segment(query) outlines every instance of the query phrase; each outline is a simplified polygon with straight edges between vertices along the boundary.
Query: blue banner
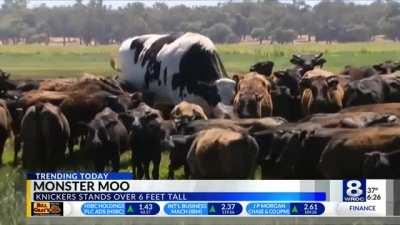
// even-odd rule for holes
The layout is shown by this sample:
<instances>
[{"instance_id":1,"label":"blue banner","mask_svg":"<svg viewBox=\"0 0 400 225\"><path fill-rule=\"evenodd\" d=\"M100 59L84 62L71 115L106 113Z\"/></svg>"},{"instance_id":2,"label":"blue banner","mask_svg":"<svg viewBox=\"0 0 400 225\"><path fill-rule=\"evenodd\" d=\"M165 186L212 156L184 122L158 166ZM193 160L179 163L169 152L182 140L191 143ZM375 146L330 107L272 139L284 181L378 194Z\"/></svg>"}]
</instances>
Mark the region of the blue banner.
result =
<instances>
[{"instance_id":1,"label":"blue banner","mask_svg":"<svg viewBox=\"0 0 400 225\"><path fill-rule=\"evenodd\" d=\"M94 173L88 172L56 172L52 173L40 172L28 172L27 175L27 180L132 180L133 178L133 174L129 172L120 172L98 173L92 172Z\"/></svg>"},{"instance_id":2,"label":"blue banner","mask_svg":"<svg viewBox=\"0 0 400 225\"><path fill-rule=\"evenodd\" d=\"M326 201L326 192L92 192L88 193L80 192L34 192L34 201L289 201Z\"/></svg>"}]
</instances>

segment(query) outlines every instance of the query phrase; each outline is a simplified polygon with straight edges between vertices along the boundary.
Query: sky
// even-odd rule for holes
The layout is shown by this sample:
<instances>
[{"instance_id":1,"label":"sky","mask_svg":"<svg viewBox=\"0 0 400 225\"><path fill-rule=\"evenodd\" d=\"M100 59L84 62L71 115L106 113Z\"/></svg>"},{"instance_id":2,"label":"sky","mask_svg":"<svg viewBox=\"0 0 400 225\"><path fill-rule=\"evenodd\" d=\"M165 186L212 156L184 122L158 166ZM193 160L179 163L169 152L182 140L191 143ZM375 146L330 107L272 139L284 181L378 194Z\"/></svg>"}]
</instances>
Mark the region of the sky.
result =
<instances>
[{"instance_id":1,"label":"sky","mask_svg":"<svg viewBox=\"0 0 400 225\"><path fill-rule=\"evenodd\" d=\"M157 2L163 2L170 6L174 6L182 4L186 5L190 7L201 6L215 6L220 3L229 2L229 0L103 0L104 4L110 6L113 8L117 8L126 5L127 3L140 2L144 3L147 6L151 6ZM35 7L39 6L44 3L49 7L55 6L66 5L70 5L74 4L75 0L29 0L29 4L28 7ZM354 2L360 4L368 4L374 1L372 0L344 0L347 2ZM322 0L305 0L307 4L312 5L318 4L317 3ZM291 3L293 0L278 0L286 3ZM241 0L230 0L236 2L241 2ZM0 0L0 5L3 4L4 0ZM83 0L84 4L90 0Z\"/></svg>"}]
</instances>

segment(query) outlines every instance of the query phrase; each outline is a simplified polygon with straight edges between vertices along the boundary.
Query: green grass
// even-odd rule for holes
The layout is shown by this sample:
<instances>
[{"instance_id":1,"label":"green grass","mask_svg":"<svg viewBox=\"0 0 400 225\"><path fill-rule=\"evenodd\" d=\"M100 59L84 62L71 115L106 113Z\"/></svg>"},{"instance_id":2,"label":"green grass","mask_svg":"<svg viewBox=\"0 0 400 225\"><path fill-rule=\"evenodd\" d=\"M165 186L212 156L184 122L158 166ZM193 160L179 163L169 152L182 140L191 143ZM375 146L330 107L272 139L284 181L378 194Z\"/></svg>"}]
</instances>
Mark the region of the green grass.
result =
<instances>
[{"instance_id":1,"label":"green grass","mask_svg":"<svg viewBox=\"0 0 400 225\"><path fill-rule=\"evenodd\" d=\"M336 72L339 72L344 66L349 64L356 65L369 65L389 59L400 59L400 44L391 42L378 42L376 43L363 43L335 44L310 43L298 44L275 45L265 44L261 45L255 44L228 44L218 45L218 50L226 67L229 72L246 72L252 64L258 61L267 60L271 60L275 62L277 70L290 67L289 59L293 53L311 53L324 52L327 60L326 69ZM21 77L41 78L48 77L65 77L78 76L85 72L103 75L111 75L115 73L109 65L109 60L113 57L117 56L118 46L114 45L102 46L66 46L20 45L12 46L0 46L0 68L14 74L14 76Z\"/></svg>"}]
</instances>

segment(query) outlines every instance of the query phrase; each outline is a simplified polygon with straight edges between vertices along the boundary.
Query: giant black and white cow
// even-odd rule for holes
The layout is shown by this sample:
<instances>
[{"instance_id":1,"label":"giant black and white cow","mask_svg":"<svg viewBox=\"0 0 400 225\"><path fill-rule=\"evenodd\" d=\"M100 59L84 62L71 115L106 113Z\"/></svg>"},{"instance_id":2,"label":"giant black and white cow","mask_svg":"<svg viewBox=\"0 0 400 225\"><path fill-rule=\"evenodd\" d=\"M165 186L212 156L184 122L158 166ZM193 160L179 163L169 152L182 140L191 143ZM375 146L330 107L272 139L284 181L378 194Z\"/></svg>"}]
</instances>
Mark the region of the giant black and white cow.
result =
<instances>
[{"instance_id":1,"label":"giant black and white cow","mask_svg":"<svg viewBox=\"0 0 400 225\"><path fill-rule=\"evenodd\" d=\"M229 88L234 89L235 85L226 85L235 81L226 78L226 72L214 45L210 39L202 35L194 33L185 33L181 35L169 34L150 34L138 36L125 40L120 47L119 52L120 75L118 77L119 81L126 87L147 93L151 93L155 104L163 106L171 106L175 105L183 100L197 104L203 107L207 114L211 114L215 106L221 102L225 103L230 102L233 97L234 91L228 91L223 89Z\"/></svg>"}]
</instances>

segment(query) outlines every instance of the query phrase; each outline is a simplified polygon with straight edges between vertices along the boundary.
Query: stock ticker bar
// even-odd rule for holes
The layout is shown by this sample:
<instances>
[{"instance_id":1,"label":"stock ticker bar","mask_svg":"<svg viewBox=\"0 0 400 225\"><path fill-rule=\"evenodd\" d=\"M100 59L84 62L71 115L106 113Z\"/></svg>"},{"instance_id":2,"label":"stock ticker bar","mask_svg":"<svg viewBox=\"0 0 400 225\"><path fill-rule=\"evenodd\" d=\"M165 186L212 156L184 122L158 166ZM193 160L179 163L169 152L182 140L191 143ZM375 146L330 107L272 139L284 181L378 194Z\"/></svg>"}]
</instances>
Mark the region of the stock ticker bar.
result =
<instances>
[{"instance_id":1,"label":"stock ticker bar","mask_svg":"<svg viewBox=\"0 0 400 225\"><path fill-rule=\"evenodd\" d=\"M134 180L132 174L128 173L31 173L27 174L26 189L26 213L28 217L52 217L56 216L71 217L174 217L251 217L291 217L295 216L308 217L357 217L374 216L378 217L399 215L399 200L400 182L391 180L277 180Z\"/></svg>"}]
</instances>

